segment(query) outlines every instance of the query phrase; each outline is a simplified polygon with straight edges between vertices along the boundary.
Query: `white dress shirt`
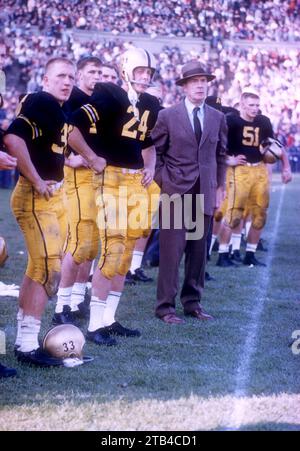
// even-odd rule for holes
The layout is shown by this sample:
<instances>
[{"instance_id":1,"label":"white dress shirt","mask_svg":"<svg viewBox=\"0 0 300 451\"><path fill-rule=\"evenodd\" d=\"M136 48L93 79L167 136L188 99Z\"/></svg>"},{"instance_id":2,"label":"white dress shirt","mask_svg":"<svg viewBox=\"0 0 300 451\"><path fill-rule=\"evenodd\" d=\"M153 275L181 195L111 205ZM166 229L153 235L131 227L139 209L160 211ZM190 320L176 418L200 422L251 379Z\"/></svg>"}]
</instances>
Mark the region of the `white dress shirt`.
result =
<instances>
[{"instance_id":1,"label":"white dress shirt","mask_svg":"<svg viewBox=\"0 0 300 451\"><path fill-rule=\"evenodd\" d=\"M185 106L186 106L190 122L193 129L194 131L194 126L193 111L196 106L197 105L195 105L189 101L189 100L186 96L185 101ZM202 104L198 106L199 110L198 109L197 115L200 121L202 131L203 131L204 117L204 101Z\"/></svg>"}]
</instances>

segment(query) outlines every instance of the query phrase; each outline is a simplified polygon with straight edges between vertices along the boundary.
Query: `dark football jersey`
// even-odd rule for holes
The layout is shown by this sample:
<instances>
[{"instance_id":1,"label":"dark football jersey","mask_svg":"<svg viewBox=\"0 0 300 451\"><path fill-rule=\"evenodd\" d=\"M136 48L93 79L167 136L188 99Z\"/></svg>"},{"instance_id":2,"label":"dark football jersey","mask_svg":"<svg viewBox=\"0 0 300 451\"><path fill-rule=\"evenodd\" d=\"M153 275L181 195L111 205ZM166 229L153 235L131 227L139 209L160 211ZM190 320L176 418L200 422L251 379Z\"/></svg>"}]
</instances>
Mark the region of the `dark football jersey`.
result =
<instances>
[{"instance_id":1,"label":"dark football jersey","mask_svg":"<svg viewBox=\"0 0 300 451\"><path fill-rule=\"evenodd\" d=\"M160 106L158 101L154 96L144 93L140 95L136 107L138 111L138 117L135 116L133 107L129 101L127 93L124 89L112 83L97 83L88 104L84 105L72 115L72 123L80 130L90 147L94 150L96 154L103 157L107 160L107 164L119 167L134 169L142 168L144 164L141 151L153 144L150 134L155 124Z\"/></svg>"},{"instance_id":2,"label":"dark football jersey","mask_svg":"<svg viewBox=\"0 0 300 451\"><path fill-rule=\"evenodd\" d=\"M83 91L79 88L75 86L74 87L69 98L63 105L63 110L67 116L68 117L70 117L72 113L82 106L90 101L90 96Z\"/></svg>"},{"instance_id":3,"label":"dark football jersey","mask_svg":"<svg viewBox=\"0 0 300 451\"><path fill-rule=\"evenodd\" d=\"M69 119L71 119L72 113L78 109L83 105L89 103L90 99L90 96L84 92L79 88L75 86L74 86L69 99L65 102L63 106L63 110L68 118ZM69 156L72 151L77 156L77 152L73 150L70 146L68 146L66 152L65 156Z\"/></svg>"},{"instance_id":4,"label":"dark football jersey","mask_svg":"<svg viewBox=\"0 0 300 451\"><path fill-rule=\"evenodd\" d=\"M64 154L66 148L68 136L68 126L66 117L59 103L51 94L42 91L37 93L29 94L23 98L19 106L16 118L9 127L6 133L11 133L17 135L25 141L30 155L31 160L38 173L42 179L61 181L63 178Z\"/></svg>"},{"instance_id":5,"label":"dark football jersey","mask_svg":"<svg viewBox=\"0 0 300 451\"><path fill-rule=\"evenodd\" d=\"M237 114L233 113L226 116L228 128L228 154L236 156L240 154L245 155L248 163L256 163L262 161L262 155L259 149L262 141L268 137L273 137L273 129L270 121L265 115L257 115L253 122L250 122L243 119Z\"/></svg>"}]
</instances>

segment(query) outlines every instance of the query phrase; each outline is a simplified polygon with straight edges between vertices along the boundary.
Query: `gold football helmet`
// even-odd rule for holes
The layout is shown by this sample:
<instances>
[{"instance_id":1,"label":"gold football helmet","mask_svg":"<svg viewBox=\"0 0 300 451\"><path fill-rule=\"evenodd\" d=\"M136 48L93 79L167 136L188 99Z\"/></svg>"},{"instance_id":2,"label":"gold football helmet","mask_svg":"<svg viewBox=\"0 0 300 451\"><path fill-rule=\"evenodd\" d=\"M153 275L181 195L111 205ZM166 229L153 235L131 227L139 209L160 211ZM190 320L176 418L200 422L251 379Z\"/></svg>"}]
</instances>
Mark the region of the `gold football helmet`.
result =
<instances>
[{"instance_id":1,"label":"gold football helmet","mask_svg":"<svg viewBox=\"0 0 300 451\"><path fill-rule=\"evenodd\" d=\"M7 249L6 244L4 238L0 237L0 267L4 265L5 262L8 257Z\"/></svg>"},{"instance_id":2,"label":"gold football helmet","mask_svg":"<svg viewBox=\"0 0 300 451\"><path fill-rule=\"evenodd\" d=\"M83 334L79 328L71 324L61 324L50 329L46 334L43 341L43 349L50 355L57 358L64 359L75 358L83 360L83 349L85 342L85 338Z\"/></svg>"},{"instance_id":3,"label":"gold football helmet","mask_svg":"<svg viewBox=\"0 0 300 451\"><path fill-rule=\"evenodd\" d=\"M273 164L280 159L281 159L282 155L282 144L276 139L269 137L262 141L261 145L260 146L260 150L263 156L263 160L264 162L269 164Z\"/></svg>"}]
</instances>

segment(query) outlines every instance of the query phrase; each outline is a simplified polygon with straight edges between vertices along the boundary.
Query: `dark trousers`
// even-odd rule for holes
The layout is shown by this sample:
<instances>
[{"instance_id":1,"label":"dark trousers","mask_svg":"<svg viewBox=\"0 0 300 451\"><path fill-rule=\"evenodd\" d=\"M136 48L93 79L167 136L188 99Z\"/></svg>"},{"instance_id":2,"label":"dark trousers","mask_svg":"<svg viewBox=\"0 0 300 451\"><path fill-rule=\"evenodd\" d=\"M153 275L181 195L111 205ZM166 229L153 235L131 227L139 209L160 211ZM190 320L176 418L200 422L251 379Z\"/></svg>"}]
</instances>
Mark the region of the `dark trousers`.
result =
<instances>
[{"instance_id":1,"label":"dark trousers","mask_svg":"<svg viewBox=\"0 0 300 451\"><path fill-rule=\"evenodd\" d=\"M187 228L184 226L177 230L172 219L169 229L164 228L161 222L160 227L159 245L160 247L160 259L157 292L156 316L161 317L169 313L175 313L175 301L179 287L179 267L184 253L185 255L184 280L180 295L180 298L185 312L190 312L196 309L199 305L204 287L206 258L206 240L211 220L211 216L203 215L204 229L203 235L201 239L193 240L187 240ZM193 194L193 207L194 207L197 200L195 194L199 193L199 183L197 182L188 194ZM172 204L170 211L172 217L174 209ZM161 204L160 209L161 218L163 213ZM184 205L184 196L181 196L182 201Z\"/></svg>"}]
</instances>

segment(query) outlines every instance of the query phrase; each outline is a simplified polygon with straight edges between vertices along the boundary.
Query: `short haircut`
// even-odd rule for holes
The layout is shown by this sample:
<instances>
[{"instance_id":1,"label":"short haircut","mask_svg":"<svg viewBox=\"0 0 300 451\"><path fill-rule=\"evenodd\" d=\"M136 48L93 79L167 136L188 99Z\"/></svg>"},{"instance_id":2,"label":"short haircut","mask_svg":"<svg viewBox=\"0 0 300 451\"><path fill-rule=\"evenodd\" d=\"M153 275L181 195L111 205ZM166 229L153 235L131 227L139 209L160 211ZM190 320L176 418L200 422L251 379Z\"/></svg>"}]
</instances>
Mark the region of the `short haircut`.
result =
<instances>
[{"instance_id":1,"label":"short haircut","mask_svg":"<svg viewBox=\"0 0 300 451\"><path fill-rule=\"evenodd\" d=\"M119 72L116 66L112 64L107 63L103 63L102 65L101 63L101 68L104 67L111 69L115 71L118 78L119 78Z\"/></svg>"},{"instance_id":2,"label":"short haircut","mask_svg":"<svg viewBox=\"0 0 300 451\"><path fill-rule=\"evenodd\" d=\"M260 98L258 94L253 93L249 93L246 92L242 93L241 98L241 99L245 99L249 98L258 99Z\"/></svg>"},{"instance_id":3,"label":"short haircut","mask_svg":"<svg viewBox=\"0 0 300 451\"><path fill-rule=\"evenodd\" d=\"M79 59L79 60L77 63L77 69L78 71L83 69L87 64L93 64L97 66L101 66L102 65L101 60L97 57L91 56L87 56Z\"/></svg>"},{"instance_id":4,"label":"short haircut","mask_svg":"<svg viewBox=\"0 0 300 451\"><path fill-rule=\"evenodd\" d=\"M48 72L52 65L53 65L56 63L64 63L74 67L75 69L75 67L74 63L70 59L63 57L53 57L55 58L51 58L46 64L45 69L45 74Z\"/></svg>"}]
</instances>

